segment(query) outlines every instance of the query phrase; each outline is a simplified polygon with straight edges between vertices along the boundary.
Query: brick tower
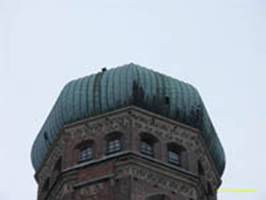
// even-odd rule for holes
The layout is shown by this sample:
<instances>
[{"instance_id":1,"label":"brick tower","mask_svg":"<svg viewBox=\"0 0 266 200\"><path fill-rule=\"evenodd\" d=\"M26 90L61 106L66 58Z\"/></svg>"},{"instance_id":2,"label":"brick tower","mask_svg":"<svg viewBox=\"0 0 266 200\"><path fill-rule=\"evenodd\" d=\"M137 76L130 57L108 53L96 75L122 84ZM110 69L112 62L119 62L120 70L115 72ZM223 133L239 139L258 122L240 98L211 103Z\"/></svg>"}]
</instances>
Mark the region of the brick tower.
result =
<instances>
[{"instance_id":1,"label":"brick tower","mask_svg":"<svg viewBox=\"0 0 266 200\"><path fill-rule=\"evenodd\" d=\"M65 86L33 144L32 151L32 162L36 172L35 177L38 184L38 200L215 200L217 190L221 183L221 177L225 164L224 152L202 101L196 89L188 84L170 77L134 64L128 64L72 81Z\"/></svg>"}]
</instances>

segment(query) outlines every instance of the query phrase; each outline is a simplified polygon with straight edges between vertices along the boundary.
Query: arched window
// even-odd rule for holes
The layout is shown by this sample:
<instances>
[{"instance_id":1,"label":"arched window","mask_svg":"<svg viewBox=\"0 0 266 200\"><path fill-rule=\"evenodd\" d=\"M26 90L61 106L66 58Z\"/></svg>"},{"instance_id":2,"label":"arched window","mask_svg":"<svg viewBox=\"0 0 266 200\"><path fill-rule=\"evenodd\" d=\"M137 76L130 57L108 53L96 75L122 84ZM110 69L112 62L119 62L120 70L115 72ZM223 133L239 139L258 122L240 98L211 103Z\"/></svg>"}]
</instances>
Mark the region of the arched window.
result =
<instances>
[{"instance_id":1,"label":"arched window","mask_svg":"<svg viewBox=\"0 0 266 200\"><path fill-rule=\"evenodd\" d=\"M155 144L158 140L158 139L151 135L146 133L142 133L140 137L141 137L140 144L140 152L145 155L149 156L154 157L155 149Z\"/></svg>"},{"instance_id":2,"label":"arched window","mask_svg":"<svg viewBox=\"0 0 266 200\"><path fill-rule=\"evenodd\" d=\"M93 158L93 154L92 147L91 145L87 145L83 146L80 150L79 158L79 162L84 162L92 159Z\"/></svg>"},{"instance_id":3,"label":"arched window","mask_svg":"<svg viewBox=\"0 0 266 200\"><path fill-rule=\"evenodd\" d=\"M171 200L170 197L166 196L168 195L162 194L157 194L149 196L144 200Z\"/></svg>"},{"instance_id":4,"label":"arched window","mask_svg":"<svg viewBox=\"0 0 266 200\"><path fill-rule=\"evenodd\" d=\"M178 166L182 166L183 164L183 159L182 157L185 150L184 148L174 143L169 143L167 146L167 157L168 163Z\"/></svg>"},{"instance_id":5,"label":"arched window","mask_svg":"<svg viewBox=\"0 0 266 200\"><path fill-rule=\"evenodd\" d=\"M91 140L86 140L88 141L84 141L78 144L76 147L78 154L78 162L85 162L90 160L93 159L93 141Z\"/></svg>"},{"instance_id":6,"label":"arched window","mask_svg":"<svg viewBox=\"0 0 266 200\"><path fill-rule=\"evenodd\" d=\"M106 154L111 154L116 153L122 150L122 133L118 132L113 132L115 133L110 133L112 134L107 135L106 140Z\"/></svg>"}]
</instances>

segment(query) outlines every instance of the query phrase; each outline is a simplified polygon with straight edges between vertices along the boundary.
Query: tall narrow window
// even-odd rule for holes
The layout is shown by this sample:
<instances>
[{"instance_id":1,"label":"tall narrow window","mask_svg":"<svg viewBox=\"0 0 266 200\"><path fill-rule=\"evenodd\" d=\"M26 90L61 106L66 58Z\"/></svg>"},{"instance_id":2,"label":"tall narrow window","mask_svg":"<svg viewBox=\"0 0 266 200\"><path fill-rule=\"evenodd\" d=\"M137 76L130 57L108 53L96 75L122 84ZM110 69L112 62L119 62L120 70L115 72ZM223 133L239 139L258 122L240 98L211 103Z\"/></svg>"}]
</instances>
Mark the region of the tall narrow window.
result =
<instances>
[{"instance_id":1,"label":"tall narrow window","mask_svg":"<svg viewBox=\"0 0 266 200\"><path fill-rule=\"evenodd\" d=\"M153 143L150 141L146 139L142 139L140 145L140 149L141 153L142 153L149 156L154 156Z\"/></svg>"},{"instance_id":2,"label":"tall narrow window","mask_svg":"<svg viewBox=\"0 0 266 200\"><path fill-rule=\"evenodd\" d=\"M167 158L168 162L168 163L178 166L182 166L182 155L184 151L184 148L174 143L172 143L168 144Z\"/></svg>"},{"instance_id":3,"label":"tall narrow window","mask_svg":"<svg viewBox=\"0 0 266 200\"><path fill-rule=\"evenodd\" d=\"M107 143L105 144L107 144L106 149L106 154L112 154L118 152L122 150L122 133L117 132L109 134L106 138Z\"/></svg>"},{"instance_id":4,"label":"tall narrow window","mask_svg":"<svg viewBox=\"0 0 266 200\"><path fill-rule=\"evenodd\" d=\"M156 138L150 134L146 133L142 133L144 134L141 134L140 145L140 152L145 155L149 156L154 157L155 153L155 147L157 140L158 142L157 138Z\"/></svg>"},{"instance_id":5,"label":"tall narrow window","mask_svg":"<svg viewBox=\"0 0 266 200\"><path fill-rule=\"evenodd\" d=\"M179 152L171 150L169 150L168 153L168 162L172 164L180 166L181 164L181 157Z\"/></svg>"},{"instance_id":6,"label":"tall narrow window","mask_svg":"<svg viewBox=\"0 0 266 200\"><path fill-rule=\"evenodd\" d=\"M80 148L79 158L79 162L84 162L92 159L93 157L92 146L90 145L86 145Z\"/></svg>"},{"instance_id":7,"label":"tall narrow window","mask_svg":"<svg viewBox=\"0 0 266 200\"><path fill-rule=\"evenodd\" d=\"M74 154L75 152L75 161L79 163L88 161L92 159L93 159L94 155L94 141L90 139L86 140L84 140L77 144L75 147Z\"/></svg>"},{"instance_id":8,"label":"tall narrow window","mask_svg":"<svg viewBox=\"0 0 266 200\"><path fill-rule=\"evenodd\" d=\"M108 141L107 152L109 154L111 154L117 152L121 150L121 143L120 138L115 138L117 139L112 139Z\"/></svg>"}]
</instances>

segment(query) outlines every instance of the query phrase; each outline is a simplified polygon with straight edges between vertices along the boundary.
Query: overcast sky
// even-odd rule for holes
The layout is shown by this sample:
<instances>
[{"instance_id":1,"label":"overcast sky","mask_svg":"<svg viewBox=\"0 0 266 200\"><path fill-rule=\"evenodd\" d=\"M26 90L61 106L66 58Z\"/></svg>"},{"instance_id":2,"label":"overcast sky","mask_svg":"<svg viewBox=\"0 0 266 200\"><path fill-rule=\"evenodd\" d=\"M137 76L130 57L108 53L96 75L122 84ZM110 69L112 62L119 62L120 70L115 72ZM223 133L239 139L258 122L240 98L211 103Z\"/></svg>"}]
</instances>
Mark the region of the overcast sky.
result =
<instances>
[{"instance_id":1,"label":"overcast sky","mask_svg":"<svg viewBox=\"0 0 266 200\"><path fill-rule=\"evenodd\" d=\"M199 90L225 149L227 162L221 188L228 189L240 188L245 189L256 189L257 193L219 193L219 200L264 200L266 196L266 163L265 154L266 106L265 80L266 70L266 0L150 0L88 0L0 0L0 122L1 126L0 153L0 200L36 200L37 186L33 178L34 173L30 159L31 146L44 121L65 83L75 78L97 72L103 67L109 68L132 62L139 64L193 84Z\"/></svg>"}]
</instances>

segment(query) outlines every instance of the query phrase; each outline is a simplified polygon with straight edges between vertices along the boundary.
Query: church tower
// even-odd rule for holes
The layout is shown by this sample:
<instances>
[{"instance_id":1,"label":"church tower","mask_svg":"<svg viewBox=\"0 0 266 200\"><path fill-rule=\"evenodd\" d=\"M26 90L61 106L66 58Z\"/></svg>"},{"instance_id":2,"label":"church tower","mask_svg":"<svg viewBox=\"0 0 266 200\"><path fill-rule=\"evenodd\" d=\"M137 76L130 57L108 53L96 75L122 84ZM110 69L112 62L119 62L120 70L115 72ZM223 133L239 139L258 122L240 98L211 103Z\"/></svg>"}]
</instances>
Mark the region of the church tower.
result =
<instances>
[{"instance_id":1,"label":"church tower","mask_svg":"<svg viewBox=\"0 0 266 200\"><path fill-rule=\"evenodd\" d=\"M225 157L223 149L204 105L196 89L191 85L149 69L131 63L123 66L108 70L104 69L100 72L70 82L65 86L35 140L32 149L32 162L36 172L35 177L38 184L38 200L217 200L216 192L221 183L221 178L225 165Z\"/></svg>"}]
</instances>

